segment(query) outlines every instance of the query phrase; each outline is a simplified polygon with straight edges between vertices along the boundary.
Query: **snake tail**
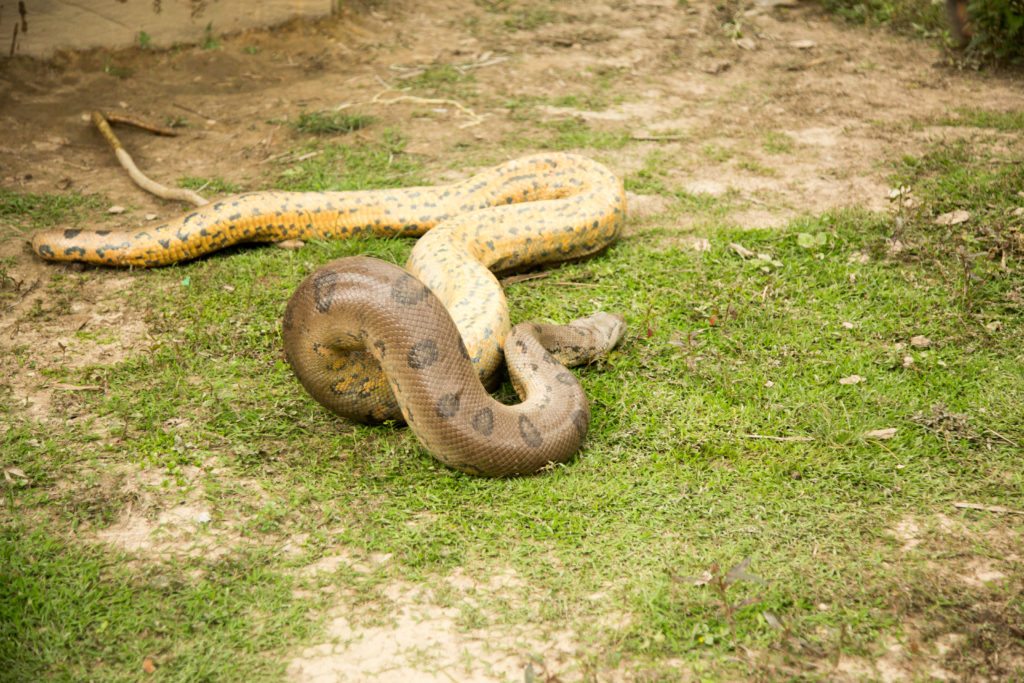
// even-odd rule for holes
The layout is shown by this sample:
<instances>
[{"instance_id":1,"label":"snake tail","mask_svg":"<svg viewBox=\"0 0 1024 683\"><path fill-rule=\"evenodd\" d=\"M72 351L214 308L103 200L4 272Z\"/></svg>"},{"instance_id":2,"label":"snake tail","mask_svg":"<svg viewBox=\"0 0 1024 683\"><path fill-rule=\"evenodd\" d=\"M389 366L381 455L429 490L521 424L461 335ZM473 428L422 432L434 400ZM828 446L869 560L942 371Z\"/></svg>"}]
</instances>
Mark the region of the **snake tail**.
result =
<instances>
[{"instance_id":1,"label":"snake tail","mask_svg":"<svg viewBox=\"0 0 1024 683\"><path fill-rule=\"evenodd\" d=\"M529 474L571 458L580 449L590 422L590 408L579 381L562 363L585 364L607 353L620 341L626 326L621 316L601 312L565 325L522 323L512 328L505 341L505 356L509 374L522 403L503 405L488 394L476 372L456 326L442 302L424 284L398 266L365 256L336 260L316 270L301 283L287 305L283 325L286 358L304 387L317 401L338 414L361 421L378 419L374 410L352 414L347 394L360 393L360 411L375 401L397 402L402 416L427 450L442 463L468 474L495 477ZM386 378L386 392L370 381L362 386L337 379L336 370L354 357L379 366Z\"/></svg>"}]
</instances>

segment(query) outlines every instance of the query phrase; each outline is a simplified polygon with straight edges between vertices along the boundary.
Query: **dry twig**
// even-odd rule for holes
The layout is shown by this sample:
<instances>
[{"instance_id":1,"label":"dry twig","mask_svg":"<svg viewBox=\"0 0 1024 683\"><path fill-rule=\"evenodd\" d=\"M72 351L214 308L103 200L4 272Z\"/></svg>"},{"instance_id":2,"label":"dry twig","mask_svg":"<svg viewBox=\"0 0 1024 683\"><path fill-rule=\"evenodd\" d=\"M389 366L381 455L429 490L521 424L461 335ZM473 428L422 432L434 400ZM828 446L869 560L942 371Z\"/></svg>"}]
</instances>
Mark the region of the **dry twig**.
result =
<instances>
[{"instance_id":1,"label":"dry twig","mask_svg":"<svg viewBox=\"0 0 1024 683\"><path fill-rule=\"evenodd\" d=\"M128 173L132 180L143 189L161 198L189 202L196 206L203 206L209 202L193 191L182 188L169 188L149 178L138 169L131 157L123 147L111 128L107 118L102 111L92 111L91 119L98 130L113 150L119 162ZM151 127L147 124L143 126L146 130L152 130L157 127ZM140 125L137 120L131 119L131 125Z\"/></svg>"}]
</instances>

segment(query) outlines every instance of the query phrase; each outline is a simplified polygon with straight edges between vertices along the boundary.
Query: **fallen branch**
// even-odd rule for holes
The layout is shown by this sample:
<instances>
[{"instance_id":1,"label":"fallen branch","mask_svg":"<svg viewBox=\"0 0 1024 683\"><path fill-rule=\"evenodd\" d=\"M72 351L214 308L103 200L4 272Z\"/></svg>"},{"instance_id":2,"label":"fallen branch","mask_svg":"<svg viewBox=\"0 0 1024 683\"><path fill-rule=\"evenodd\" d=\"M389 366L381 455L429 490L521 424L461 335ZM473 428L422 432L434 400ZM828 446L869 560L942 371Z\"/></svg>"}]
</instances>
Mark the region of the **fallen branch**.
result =
<instances>
[{"instance_id":1,"label":"fallen branch","mask_svg":"<svg viewBox=\"0 0 1024 683\"><path fill-rule=\"evenodd\" d=\"M116 157L121 165L128 173L131 178L138 186L156 196L166 199L189 202L196 206L203 206L209 202L193 191L182 188L169 188L150 179L138 169L131 157L123 147L111 128L105 115L99 111L92 111L91 118L94 124L104 138L114 151ZM131 120L131 125L137 125L139 121Z\"/></svg>"},{"instance_id":2,"label":"fallen branch","mask_svg":"<svg viewBox=\"0 0 1024 683\"><path fill-rule=\"evenodd\" d=\"M967 509L990 512L1019 515L1024 515L1024 510L1017 510L1001 506L964 502L954 502L953 506L960 509Z\"/></svg>"}]
</instances>

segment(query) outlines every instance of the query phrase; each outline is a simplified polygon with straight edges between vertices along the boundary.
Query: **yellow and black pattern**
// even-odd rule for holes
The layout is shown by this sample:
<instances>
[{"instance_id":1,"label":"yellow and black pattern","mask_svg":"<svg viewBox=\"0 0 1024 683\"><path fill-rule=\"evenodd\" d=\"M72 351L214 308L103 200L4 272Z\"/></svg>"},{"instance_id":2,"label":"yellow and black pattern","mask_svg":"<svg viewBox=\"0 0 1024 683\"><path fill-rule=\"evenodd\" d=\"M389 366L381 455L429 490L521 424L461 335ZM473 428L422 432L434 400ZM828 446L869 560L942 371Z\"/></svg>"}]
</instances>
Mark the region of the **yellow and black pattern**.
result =
<instances>
[{"instance_id":1,"label":"yellow and black pattern","mask_svg":"<svg viewBox=\"0 0 1024 683\"><path fill-rule=\"evenodd\" d=\"M502 346L510 327L508 308L495 272L588 256L610 245L618 236L625 219L625 194L621 181L605 167L579 155L551 153L514 160L450 185L371 191L302 193L262 192L240 194L191 211L171 221L148 229L128 232L62 230L38 232L31 242L36 253L44 259L116 266L155 267L186 261L238 243L337 238L366 234L385 236L420 236L405 268L438 297L451 315L480 378L487 381L500 366ZM352 402L345 414L378 420L400 418L401 413L376 360L369 353L356 352L332 358L332 393Z\"/></svg>"}]
</instances>

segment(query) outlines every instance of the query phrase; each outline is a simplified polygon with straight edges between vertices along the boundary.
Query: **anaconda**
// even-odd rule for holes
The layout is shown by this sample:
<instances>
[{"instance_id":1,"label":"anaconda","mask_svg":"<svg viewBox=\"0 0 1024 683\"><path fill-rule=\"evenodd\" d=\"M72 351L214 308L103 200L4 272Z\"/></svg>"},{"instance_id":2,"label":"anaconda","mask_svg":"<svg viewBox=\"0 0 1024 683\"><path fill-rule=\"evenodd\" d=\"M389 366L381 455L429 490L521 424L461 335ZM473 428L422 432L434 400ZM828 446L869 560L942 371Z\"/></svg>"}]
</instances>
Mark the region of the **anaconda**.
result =
<instances>
[{"instance_id":1,"label":"anaconda","mask_svg":"<svg viewBox=\"0 0 1024 683\"><path fill-rule=\"evenodd\" d=\"M500 365L502 345L511 326L503 289L493 273L588 256L605 248L617 238L625 218L625 195L621 181L605 167L581 156L555 153L529 156L484 171L461 182L438 186L350 192L261 192L241 194L201 207L156 227L134 231L43 231L31 240L35 252L44 259L119 266L156 267L196 258L234 244L299 239L341 238L364 234L387 236L420 236L405 267L413 277L401 280L391 299L393 305L418 298L423 284L449 313L480 380L488 382ZM330 371L328 380L317 370L319 388L310 391L335 412L360 420L402 419L405 412L373 351L352 350L349 340L342 345L292 339L292 345L306 344L305 351L290 350L291 359L311 352L325 358ZM576 343L582 356L588 358L607 351L607 339L600 343ZM577 408L551 406L551 416L571 423ZM299 374L308 390L311 384ZM435 436L423 439L435 444Z\"/></svg>"}]
</instances>

